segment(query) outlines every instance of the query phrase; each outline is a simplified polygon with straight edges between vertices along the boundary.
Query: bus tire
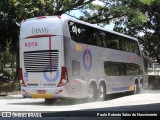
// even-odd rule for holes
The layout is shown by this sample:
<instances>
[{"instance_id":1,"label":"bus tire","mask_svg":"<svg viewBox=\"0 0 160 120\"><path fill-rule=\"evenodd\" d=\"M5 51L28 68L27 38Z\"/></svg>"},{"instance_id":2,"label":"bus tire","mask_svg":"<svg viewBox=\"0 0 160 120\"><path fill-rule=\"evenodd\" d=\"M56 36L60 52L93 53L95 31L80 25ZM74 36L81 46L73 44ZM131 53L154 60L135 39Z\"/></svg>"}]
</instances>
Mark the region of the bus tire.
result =
<instances>
[{"instance_id":1,"label":"bus tire","mask_svg":"<svg viewBox=\"0 0 160 120\"><path fill-rule=\"evenodd\" d=\"M99 101L104 101L106 98L106 88L105 84L101 83L99 87L99 98L98 96Z\"/></svg>"},{"instance_id":2,"label":"bus tire","mask_svg":"<svg viewBox=\"0 0 160 120\"><path fill-rule=\"evenodd\" d=\"M51 99L45 98L45 103L48 104L53 104L58 100L56 99Z\"/></svg>"},{"instance_id":3,"label":"bus tire","mask_svg":"<svg viewBox=\"0 0 160 120\"><path fill-rule=\"evenodd\" d=\"M96 100L97 96L97 90L96 85L92 84L89 86L88 95L88 99L87 97L88 100L86 101L90 102L94 102Z\"/></svg>"}]
</instances>

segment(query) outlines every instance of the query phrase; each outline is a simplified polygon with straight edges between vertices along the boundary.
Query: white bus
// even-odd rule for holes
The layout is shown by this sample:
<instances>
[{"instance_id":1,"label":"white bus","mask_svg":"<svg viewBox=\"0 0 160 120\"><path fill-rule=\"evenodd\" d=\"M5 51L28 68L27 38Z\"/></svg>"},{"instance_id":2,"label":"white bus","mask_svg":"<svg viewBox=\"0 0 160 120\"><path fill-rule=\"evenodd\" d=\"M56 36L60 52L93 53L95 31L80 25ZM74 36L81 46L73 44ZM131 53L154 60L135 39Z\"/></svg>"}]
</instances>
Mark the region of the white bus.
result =
<instances>
[{"instance_id":1,"label":"white bus","mask_svg":"<svg viewBox=\"0 0 160 120\"><path fill-rule=\"evenodd\" d=\"M55 99L62 98L88 98L89 101L94 101L98 98L100 100L104 100L107 94L109 94L129 91L133 93L139 93L144 82L145 81L143 73L144 73L144 67L138 40L134 38L115 32L106 30L106 29L84 22L70 18L59 16L43 16L29 19L22 21L21 25L20 34L20 69L21 91L24 96L28 96L34 98L43 98L47 101L51 101Z\"/></svg>"}]
</instances>

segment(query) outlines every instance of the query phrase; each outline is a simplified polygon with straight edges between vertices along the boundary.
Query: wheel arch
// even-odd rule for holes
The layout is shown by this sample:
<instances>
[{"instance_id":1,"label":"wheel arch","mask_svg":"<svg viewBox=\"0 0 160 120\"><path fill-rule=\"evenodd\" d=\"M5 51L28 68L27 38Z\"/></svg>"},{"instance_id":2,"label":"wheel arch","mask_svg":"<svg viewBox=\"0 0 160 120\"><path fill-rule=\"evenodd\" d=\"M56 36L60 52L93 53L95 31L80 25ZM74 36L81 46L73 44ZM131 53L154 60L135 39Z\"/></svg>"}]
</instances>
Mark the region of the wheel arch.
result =
<instances>
[{"instance_id":1,"label":"wheel arch","mask_svg":"<svg viewBox=\"0 0 160 120\"><path fill-rule=\"evenodd\" d=\"M144 80L143 77L140 77L139 82L140 83L143 85Z\"/></svg>"},{"instance_id":2,"label":"wheel arch","mask_svg":"<svg viewBox=\"0 0 160 120\"><path fill-rule=\"evenodd\" d=\"M98 91L99 85L98 87L98 83L95 79L91 79L89 82L88 87L88 89L90 85L94 85L95 89L96 87Z\"/></svg>"},{"instance_id":3,"label":"wheel arch","mask_svg":"<svg viewBox=\"0 0 160 120\"><path fill-rule=\"evenodd\" d=\"M136 78L134 78L134 84L139 84L139 80L136 76Z\"/></svg>"},{"instance_id":4,"label":"wheel arch","mask_svg":"<svg viewBox=\"0 0 160 120\"><path fill-rule=\"evenodd\" d=\"M103 84L104 84L106 88L106 83L104 79L102 79L100 80L99 81L98 87L99 85L98 89L102 83Z\"/></svg>"}]
</instances>

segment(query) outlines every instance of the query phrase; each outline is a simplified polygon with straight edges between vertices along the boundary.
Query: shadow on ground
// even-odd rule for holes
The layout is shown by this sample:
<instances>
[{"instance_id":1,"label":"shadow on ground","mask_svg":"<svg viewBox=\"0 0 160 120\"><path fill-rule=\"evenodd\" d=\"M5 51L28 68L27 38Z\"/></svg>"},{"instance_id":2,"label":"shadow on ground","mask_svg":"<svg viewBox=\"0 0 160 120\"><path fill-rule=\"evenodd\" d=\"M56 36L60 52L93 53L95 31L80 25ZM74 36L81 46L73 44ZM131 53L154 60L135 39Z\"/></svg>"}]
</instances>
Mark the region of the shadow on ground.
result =
<instances>
[{"instance_id":1,"label":"shadow on ground","mask_svg":"<svg viewBox=\"0 0 160 120\"><path fill-rule=\"evenodd\" d=\"M47 104L42 98L42 101L36 102L38 101L34 102L26 102L27 98L29 101L29 99L33 99L34 98L29 98L17 97L17 98L14 96L5 96L6 99L18 99L16 98L21 99L25 99L25 100L24 102L14 103L9 103L7 104L16 105L35 105L40 106L38 105L45 106L49 106L47 105L51 106L49 105L58 106L62 106L73 105L87 103L87 100L85 99L75 99L77 100L73 99L75 100L71 99L60 99L56 101L53 103ZM118 94L107 95L106 100L107 101L115 99L122 97L124 97L128 95L129 94L120 93Z\"/></svg>"}]
</instances>

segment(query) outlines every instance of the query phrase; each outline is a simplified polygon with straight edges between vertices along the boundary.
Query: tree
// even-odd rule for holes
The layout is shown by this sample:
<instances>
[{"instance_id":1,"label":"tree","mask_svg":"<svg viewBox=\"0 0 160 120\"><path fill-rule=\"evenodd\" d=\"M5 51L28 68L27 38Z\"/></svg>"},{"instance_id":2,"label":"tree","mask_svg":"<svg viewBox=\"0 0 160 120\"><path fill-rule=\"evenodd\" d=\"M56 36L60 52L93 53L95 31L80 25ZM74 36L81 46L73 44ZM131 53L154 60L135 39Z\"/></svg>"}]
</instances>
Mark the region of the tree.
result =
<instances>
[{"instance_id":1,"label":"tree","mask_svg":"<svg viewBox=\"0 0 160 120\"><path fill-rule=\"evenodd\" d=\"M160 5L160 1L158 0L117 0L118 3L120 3L116 6L112 6L111 12L114 14L118 14L120 16L115 19L114 20L115 22L115 26L114 30L119 32L127 34L135 37L139 37L144 46L144 49L148 51L150 57L152 58L159 63L160 63L160 54L159 56L160 48ZM140 36L139 32L140 33L144 33L144 36Z\"/></svg>"}]
</instances>

